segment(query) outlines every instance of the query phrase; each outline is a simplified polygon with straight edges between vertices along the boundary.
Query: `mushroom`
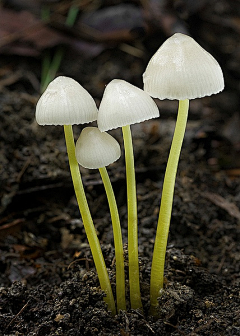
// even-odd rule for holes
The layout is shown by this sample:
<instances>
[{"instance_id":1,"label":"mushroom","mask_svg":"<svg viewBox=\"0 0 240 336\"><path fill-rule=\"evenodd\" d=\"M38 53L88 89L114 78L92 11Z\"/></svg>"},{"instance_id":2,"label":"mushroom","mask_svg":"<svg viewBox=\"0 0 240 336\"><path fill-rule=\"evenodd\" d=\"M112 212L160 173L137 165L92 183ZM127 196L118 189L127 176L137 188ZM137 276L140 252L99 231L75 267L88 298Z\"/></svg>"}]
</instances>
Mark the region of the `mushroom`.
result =
<instances>
[{"instance_id":1,"label":"mushroom","mask_svg":"<svg viewBox=\"0 0 240 336\"><path fill-rule=\"evenodd\" d=\"M132 309L142 308L140 289L139 278L138 249L138 238L137 215L136 184L135 177L134 163L133 146L130 125L160 116L159 115L159 111L156 105L152 99L147 93L140 89L123 80L114 79L106 86L102 100L100 104L97 122L101 132L110 130L115 128L122 127L125 151L127 188L128 208L128 244L129 266L129 275L130 297L131 305Z\"/></svg>"},{"instance_id":2,"label":"mushroom","mask_svg":"<svg viewBox=\"0 0 240 336\"><path fill-rule=\"evenodd\" d=\"M39 125L70 125L88 123L97 119L97 108L94 100L88 92L77 82L71 78L63 76L59 76L52 81L40 98L36 107L36 120Z\"/></svg>"},{"instance_id":3,"label":"mushroom","mask_svg":"<svg viewBox=\"0 0 240 336\"><path fill-rule=\"evenodd\" d=\"M158 303L157 299L163 287L165 256L169 229L177 168L186 126L189 106L189 99L194 99L218 93L224 89L224 80L221 68L216 60L193 39L186 35L180 33L176 33L164 42L150 60L143 76L144 90L154 98L165 99L174 99L179 100L179 104L178 115L170 152L167 164L162 192L161 202L155 242L152 262L150 292L150 299L153 312Z\"/></svg>"},{"instance_id":4,"label":"mushroom","mask_svg":"<svg viewBox=\"0 0 240 336\"><path fill-rule=\"evenodd\" d=\"M82 131L76 143L76 158L79 164L84 167L90 169L99 169L106 193L109 205L112 222L114 239L116 264L116 288L117 310L126 310L125 291L125 283L124 260L122 237L119 215L116 200L110 179L106 167L108 165L119 159L121 152L119 144L112 136L105 132L101 132L97 127L85 127Z\"/></svg>"},{"instance_id":5,"label":"mushroom","mask_svg":"<svg viewBox=\"0 0 240 336\"><path fill-rule=\"evenodd\" d=\"M72 124L79 124L91 122L97 119L97 107L91 95L79 84L73 79L68 77L60 76L53 80L49 85L38 101L36 108L36 120L39 125L63 125L65 134L66 145L68 154L70 169L76 196L86 233L92 253L99 279L102 290L107 294L104 299L112 313L115 314L115 305L110 282L100 245L92 219L86 198L83 186L79 168L75 155L75 146L72 128Z\"/></svg>"}]
</instances>

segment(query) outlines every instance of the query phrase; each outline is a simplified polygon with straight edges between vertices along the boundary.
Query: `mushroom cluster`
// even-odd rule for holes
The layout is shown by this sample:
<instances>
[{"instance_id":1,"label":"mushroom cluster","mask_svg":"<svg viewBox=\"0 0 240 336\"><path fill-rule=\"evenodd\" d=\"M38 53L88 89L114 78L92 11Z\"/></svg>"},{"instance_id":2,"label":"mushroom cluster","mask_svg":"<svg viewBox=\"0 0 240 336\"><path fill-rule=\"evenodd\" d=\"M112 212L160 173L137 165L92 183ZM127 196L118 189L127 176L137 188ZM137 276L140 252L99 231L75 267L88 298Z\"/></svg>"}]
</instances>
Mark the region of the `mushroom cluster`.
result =
<instances>
[{"instance_id":1,"label":"mushroom cluster","mask_svg":"<svg viewBox=\"0 0 240 336\"><path fill-rule=\"evenodd\" d=\"M105 189L108 201L112 223L115 249L116 265L116 291L117 311L126 310L124 259L121 228L117 204L106 166L118 160L121 154L119 143L106 131L121 127L122 131L125 155L127 194L128 224L128 255L130 304L132 309L142 309L139 275L138 248L138 228L136 186L133 145L130 125L159 117L159 110L152 98L179 100L179 106L177 120L165 174L151 269L150 290L150 296L151 314L155 314L158 303L157 299L163 289L163 283L165 256L172 209L175 181L179 159L188 117L189 100L215 94L223 90L224 82L222 71L216 60L196 42L189 36L177 33L165 41L149 62L143 77L144 91L123 80L114 79L106 86L100 106L98 111L94 100L84 88L71 78L61 76L52 81L38 101L36 112L36 119L39 125L63 125L71 173L76 196L102 290L106 293L105 301L112 314L116 313L115 303L108 274L85 194L80 172L79 165L89 169L99 169ZM73 124L88 123L97 120L98 127L84 127L75 145L72 128Z\"/></svg>"}]
</instances>

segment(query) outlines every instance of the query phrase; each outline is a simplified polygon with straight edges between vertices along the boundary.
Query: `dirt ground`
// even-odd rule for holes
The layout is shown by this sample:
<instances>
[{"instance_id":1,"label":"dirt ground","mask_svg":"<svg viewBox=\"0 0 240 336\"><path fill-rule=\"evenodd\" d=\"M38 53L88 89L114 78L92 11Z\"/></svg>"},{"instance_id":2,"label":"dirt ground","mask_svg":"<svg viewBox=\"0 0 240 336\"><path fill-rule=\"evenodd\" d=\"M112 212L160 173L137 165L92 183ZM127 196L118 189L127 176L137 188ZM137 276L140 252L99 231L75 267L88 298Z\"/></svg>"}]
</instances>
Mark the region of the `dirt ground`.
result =
<instances>
[{"instance_id":1,"label":"dirt ground","mask_svg":"<svg viewBox=\"0 0 240 336\"><path fill-rule=\"evenodd\" d=\"M127 219L124 152L118 161L108 167L118 203L125 251L126 281L128 310L112 317L103 300L104 293L100 289L96 272L76 201L70 175L62 126L38 126L35 120L35 106L40 94L39 87L41 68L40 56L35 57L5 53L0 60L0 186L0 335L74 336L79 335L146 335L172 336L179 335L240 336L239 282L240 260L239 233L240 229L240 141L239 84L240 40L236 17L240 12L240 3L233 9L231 1L212 1L210 6L191 14L190 10L187 18L181 20L198 41L217 58L223 69L227 88L219 95L191 101L188 124L178 169L165 270L165 290L159 300L158 317L149 316L149 288L151 261L164 174L176 118L177 101L156 101L160 110L160 118L132 126L136 173L138 205L140 282L143 305L143 311L131 310L129 306L127 242ZM70 76L79 81L92 95L98 106L106 84L113 78L121 78L141 87L143 73L148 60L167 35L165 29L152 31L143 39L129 42L130 46L138 49L141 42L141 57L123 48L124 42L104 46L102 51L92 57L66 51L58 74ZM105 193L98 170L81 169L85 190L115 294L115 265L113 239L110 216ZM110 132L119 142L123 150L121 130L115 130ZM79 136L82 126L74 126L75 138Z\"/></svg>"}]
</instances>

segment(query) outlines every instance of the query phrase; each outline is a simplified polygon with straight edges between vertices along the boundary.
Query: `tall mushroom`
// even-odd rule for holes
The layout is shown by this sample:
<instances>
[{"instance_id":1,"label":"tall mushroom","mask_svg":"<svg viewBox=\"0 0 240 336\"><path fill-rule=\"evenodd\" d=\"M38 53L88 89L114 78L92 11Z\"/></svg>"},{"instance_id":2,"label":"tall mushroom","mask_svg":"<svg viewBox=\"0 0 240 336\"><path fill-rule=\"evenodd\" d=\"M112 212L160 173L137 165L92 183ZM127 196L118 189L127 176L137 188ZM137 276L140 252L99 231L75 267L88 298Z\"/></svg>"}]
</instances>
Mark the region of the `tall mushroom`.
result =
<instances>
[{"instance_id":1,"label":"tall mushroom","mask_svg":"<svg viewBox=\"0 0 240 336\"><path fill-rule=\"evenodd\" d=\"M76 196L86 233L92 253L99 279L102 290L107 294L104 299L112 313L115 314L115 305L110 282L100 245L92 219L86 198L83 186L79 168L75 155L75 146L72 128L72 124L81 124L90 122L97 119L97 110L95 102L89 93L79 84L71 78L60 76L51 82L38 101L36 108L36 120L39 125L64 125L65 137L71 173Z\"/></svg>"},{"instance_id":2,"label":"tall mushroom","mask_svg":"<svg viewBox=\"0 0 240 336\"><path fill-rule=\"evenodd\" d=\"M116 288L117 310L126 310L125 287L124 256L123 251L122 236L119 216L117 204L112 186L106 167L108 165L119 159L121 152L119 144L112 136L105 132L101 132L97 127L85 127L82 131L76 143L76 158L79 164L84 167L90 169L99 169L106 193L109 205L112 222L115 249L116 269Z\"/></svg>"},{"instance_id":3,"label":"tall mushroom","mask_svg":"<svg viewBox=\"0 0 240 336\"><path fill-rule=\"evenodd\" d=\"M123 80L114 79L106 86L102 100L100 104L98 116L98 126L101 132L110 130L115 128L122 127L125 151L127 188L128 208L128 242L129 272L130 298L132 309L142 308L140 289L139 278L138 249L138 237L137 214L136 186L134 164L134 160L132 140L130 125L154 118L159 116L159 111L156 105L152 99L147 93L140 89Z\"/></svg>"},{"instance_id":4,"label":"tall mushroom","mask_svg":"<svg viewBox=\"0 0 240 336\"><path fill-rule=\"evenodd\" d=\"M160 210L152 262L150 290L150 297L151 305L153 312L157 304L157 299L163 286L163 282L165 257L171 214L176 174L180 153L185 131L187 120L189 104L189 99L194 99L215 94L223 90L224 86L224 80L222 71L217 61L195 41L190 37L181 33L177 33L166 40L150 60L143 76L144 90L154 98L165 99L174 99L179 100L179 107L175 130L166 169L162 193Z\"/></svg>"}]
</instances>

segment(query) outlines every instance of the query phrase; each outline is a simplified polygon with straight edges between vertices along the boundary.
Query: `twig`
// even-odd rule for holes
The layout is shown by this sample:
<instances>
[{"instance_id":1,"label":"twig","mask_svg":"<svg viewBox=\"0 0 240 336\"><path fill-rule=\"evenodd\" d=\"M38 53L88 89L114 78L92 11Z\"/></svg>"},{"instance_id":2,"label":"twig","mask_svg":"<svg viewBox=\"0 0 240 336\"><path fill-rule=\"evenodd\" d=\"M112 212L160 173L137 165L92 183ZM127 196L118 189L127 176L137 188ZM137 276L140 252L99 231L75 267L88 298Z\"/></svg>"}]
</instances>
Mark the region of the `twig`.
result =
<instances>
[{"instance_id":1,"label":"twig","mask_svg":"<svg viewBox=\"0 0 240 336\"><path fill-rule=\"evenodd\" d=\"M17 182L20 183L21 179L28 167L32 160L32 157L29 157L25 162L23 166L16 179Z\"/></svg>"},{"instance_id":2,"label":"twig","mask_svg":"<svg viewBox=\"0 0 240 336\"><path fill-rule=\"evenodd\" d=\"M21 313L25 310L29 303L29 301L27 301L27 302L21 309L14 317L9 323L7 326L4 331L6 331L9 327L17 318Z\"/></svg>"}]
</instances>

